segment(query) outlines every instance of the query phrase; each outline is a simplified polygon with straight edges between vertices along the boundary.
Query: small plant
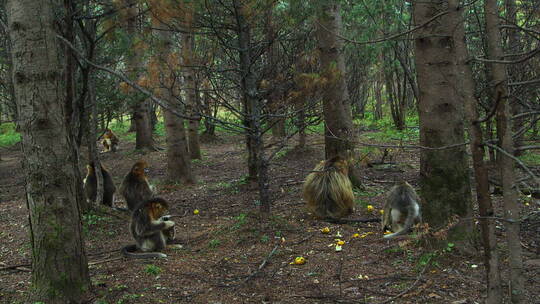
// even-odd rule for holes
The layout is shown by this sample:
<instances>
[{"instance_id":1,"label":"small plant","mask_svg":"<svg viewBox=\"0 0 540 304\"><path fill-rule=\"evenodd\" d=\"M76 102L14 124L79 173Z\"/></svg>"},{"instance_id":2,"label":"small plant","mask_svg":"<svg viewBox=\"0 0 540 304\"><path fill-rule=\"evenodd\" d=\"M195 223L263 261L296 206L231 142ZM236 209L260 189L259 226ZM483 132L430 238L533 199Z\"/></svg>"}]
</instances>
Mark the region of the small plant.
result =
<instances>
[{"instance_id":1,"label":"small plant","mask_svg":"<svg viewBox=\"0 0 540 304\"><path fill-rule=\"evenodd\" d=\"M98 223L106 220L105 218L99 215L93 213L89 213L84 215L83 216L83 220L86 225L94 225L98 224Z\"/></svg>"},{"instance_id":2,"label":"small plant","mask_svg":"<svg viewBox=\"0 0 540 304\"><path fill-rule=\"evenodd\" d=\"M263 243L267 243L269 240L269 236L267 235L262 235L260 239L261 242Z\"/></svg>"},{"instance_id":3,"label":"small plant","mask_svg":"<svg viewBox=\"0 0 540 304\"><path fill-rule=\"evenodd\" d=\"M454 243L449 242L448 244L447 242L447 246L448 247L444 248L444 251L449 253L450 252L454 249L455 245Z\"/></svg>"},{"instance_id":4,"label":"small plant","mask_svg":"<svg viewBox=\"0 0 540 304\"><path fill-rule=\"evenodd\" d=\"M438 252L429 252L431 253L426 253L421 255L418 260L417 269L418 270L420 269L418 268L423 268L429 265L430 264L437 267L439 266L439 264L435 259L439 256Z\"/></svg>"},{"instance_id":5,"label":"small plant","mask_svg":"<svg viewBox=\"0 0 540 304\"><path fill-rule=\"evenodd\" d=\"M275 154L275 158L278 159L282 158L287 155L290 151L290 149L285 149L285 148L280 150Z\"/></svg>"},{"instance_id":6,"label":"small plant","mask_svg":"<svg viewBox=\"0 0 540 304\"><path fill-rule=\"evenodd\" d=\"M209 247L212 248L217 248L221 243L222 242L218 239L211 239L213 240L209 241Z\"/></svg>"},{"instance_id":7,"label":"small plant","mask_svg":"<svg viewBox=\"0 0 540 304\"><path fill-rule=\"evenodd\" d=\"M360 209L365 209L370 205L369 201L364 200L360 199L356 199L355 202L355 204L360 206L362 208Z\"/></svg>"},{"instance_id":8,"label":"small plant","mask_svg":"<svg viewBox=\"0 0 540 304\"><path fill-rule=\"evenodd\" d=\"M118 300L117 304L124 304L126 300L132 300L137 299L143 296L141 293L141 295L137 294L126 294L119 300Z\"/></svg>"},{"instance_id":9,"label":"small plant","mask_svg":"<svg viewBox=\"0 0 540 304\"><path fill-rule=\"evenodd\" d=\"M233 230L237 230L239 229L247 223L247 214L243 213L241 213L241 214L234 218L236 222L231 228Z\"/></svg>"},{"instance_id":10,"label":"small plant","mask_svg":"<svg viewBox=\"0 0 540 304\"><path fill-rule=\"evenodd\" d=\"M15 124L11 123L5 123L0 125L0 146L3 147L8 147L20 142L21 138L20 134L15 131Z\"/></svg>"},{"instance_id":11,"label":"small plant","mask_svg":"<svg viewBox=\"0 0 540 304\"><path fill-rule=\"evenodd\" d=\"M151 275L159 275L162 271L163 270L159 267L155 265L151 264L145 266L145 272Z\"/></svg>"}]
</instances>

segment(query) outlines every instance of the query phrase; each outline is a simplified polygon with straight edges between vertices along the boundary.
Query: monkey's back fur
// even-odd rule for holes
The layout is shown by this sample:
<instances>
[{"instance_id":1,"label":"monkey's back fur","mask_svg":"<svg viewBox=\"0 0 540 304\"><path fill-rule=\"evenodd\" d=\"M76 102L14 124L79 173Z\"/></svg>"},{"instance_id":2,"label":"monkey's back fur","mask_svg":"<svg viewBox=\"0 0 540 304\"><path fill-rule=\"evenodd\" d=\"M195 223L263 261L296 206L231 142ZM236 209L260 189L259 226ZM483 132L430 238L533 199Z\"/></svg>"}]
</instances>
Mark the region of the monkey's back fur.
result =
<instances>
[{"instance_id":1,"label":"monkey's back fur","mask_svg":"<svg viewBox=\"0 0 540 304\"><path fill-rule=\"evenodd\" d=\"M175 223L162 217L168 209L168 204L163 198L155 197L140 204L134 208L130 225L130 232L136 243L135 245L129 245L122 248L123 255L127 257L140 258L160 258L168 256L158 251L165 249L166 245L174 239L175 234L174 225ZM142 251L142 253L137 253L136 250Z\"/></svg>"},{"instance_id":2,"label":"monkey's back fur","mask_svg":"<svg viewBox=\"0 0 540 304\"><path fill-rule=\"evenodd\" d=\"M120 188L120 193L125 197L126 201L129 211L133 211L138 205L144 202L153 197L153 192L149 184L145 174L145 168L149 167L145 161L141 160L136 162L133 166L129 173L124 178Z\"/></svg>"},{"instance_id":3,"label":"monkey's back fur","mask_svg":"<svg viewBox=\"0 0 540 304\"><path fill-rule=\"evenodd\" d=\"M102 165L101 168L103 184L103 204L107 206L112 207L114 195L116 188L114 184L113 180L109 172ZM87 198L93 202L97 201L96 200L97 192L97 180L93 163L92 163L86 178L85 178L83 187Z\"/></svg>"},{"instance_id":4,"label":"monkey's back fur","mask_svg":"<svg viewBox=\"0 0 540 304\"><path fill-rule=\"evenodd\" d=\"M323 219L327 218L332 219L339 219L348 215L354 211L354 196L351 183L348 176L348 165L346 161L339 157L320 162L307 177L303 187L303 195L306 202L308 211L312 213L317 218Z\"/></svg>"},{"instance_id":5,"label":"monkey's back fur","mask_svg":"<svg viewBox=\"0 0 540 304\"><path fill-rule=\"evenodd\" d=\"M119 190L126 200L127 205L129 210L132 211L140 204L153 197L153 193L150 187L146 178L138 176L130 172L125 177Z\"/></svg>"},{"instance_id":6,"label":"monkey's back fur","mask_svg":"<svg viewBox=\"0 0 540 304\"><path fill-rule=\"evenodd\" d=\"M383 238L392 238L409 232L414 224L421 221L420 203L420 199L412 186L404 180L398 184L392 187L388 193L384 208L384 211L382 219L382 230L391 229L394 233L386 235Z\"/></svg>"}]
</instances>

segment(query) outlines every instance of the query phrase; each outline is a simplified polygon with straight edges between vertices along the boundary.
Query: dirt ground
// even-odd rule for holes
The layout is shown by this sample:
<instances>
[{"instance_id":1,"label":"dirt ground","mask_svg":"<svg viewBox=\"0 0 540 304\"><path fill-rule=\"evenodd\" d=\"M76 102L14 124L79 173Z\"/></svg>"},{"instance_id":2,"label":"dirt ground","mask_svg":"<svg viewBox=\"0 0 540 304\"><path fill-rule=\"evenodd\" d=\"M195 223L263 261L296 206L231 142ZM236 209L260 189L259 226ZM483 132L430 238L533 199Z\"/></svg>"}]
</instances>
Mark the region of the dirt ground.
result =
<instances>
[{"instance_id":1,"label":"dirt ground","mask_svg":"<svg viewBox=\"0 0 540 304\"><path fill-rule=\"evenodd\" d=\"M339 225L310 219L306 213L301 195L302 180L318 161L322 160L324 149L319 138L309 138L310 145L308 151L296 151L291 147L274 162L271 170L272 216L266 225L258 217L257 189L245 182L247 158L242 136L224 136L217 141L202 144L203 159L192 163L199 182L191 186L164 183L166 156L164 151L142 155L133 153L133 144L123 142L118 153L102 154L103 162L112 174L118 187L123 177L136 160L143 158L151 164L149 179L156 187L158 195L167 199L172 204L171 213L183 217L176 217L177 237L183 248L165 250L169 258L157 260L130 260L121 256L120 247L133 242L128 233L128 215L103 208L83 217L86 247L93 286L87 303L398 303L483 303L486 291L485 274L481 251L471 254L464 254L450 246L443 250L428 249L413 242L400 246L400 241L382 240L379 223ZM23 187L24 183L20 161L21 153L15 147L3 151L0 163L0 303L24 303L30 284L31 254L28 233L28 218ZM358 204L353 218L379 217L384 194L396 179L404 178L416 187L419 167L418 152L394 152L392 165L364 168L362 177L365 189L356 193ZM540 268L539 225L523 223L522 234L528 303L540 303ZM508 269L503 225L498 225L497 232L499 236L504 285L503 294L508 295ZM523 204L523 215L539 207L533 202L528 205ZM336 238L345 241L341 252L335 251ZM305 265L292 265L292 261L300 256L305 258ZM123 206L123 198L116 194L115 205ZM320 232L323 227L329 227L330 234ZM500 197L495 197L495 203L501 205ZM373 205L371 212L366 205Z\"/></svg>"}]
</instances>

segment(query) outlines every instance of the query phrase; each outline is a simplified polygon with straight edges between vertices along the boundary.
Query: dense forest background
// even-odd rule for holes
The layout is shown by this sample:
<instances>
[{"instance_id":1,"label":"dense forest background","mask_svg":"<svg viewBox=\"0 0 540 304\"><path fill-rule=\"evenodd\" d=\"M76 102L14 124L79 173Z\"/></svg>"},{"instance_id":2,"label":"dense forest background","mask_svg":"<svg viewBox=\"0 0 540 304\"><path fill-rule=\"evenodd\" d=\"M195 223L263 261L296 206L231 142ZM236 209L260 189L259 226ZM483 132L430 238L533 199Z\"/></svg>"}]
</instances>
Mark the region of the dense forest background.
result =
<instances>
[{"instance_id":1,"label":"dense forest background","mask_svg":"<svg viewBox=\"0 0 540 304\"><path fill-rule=\"evenodd\" d=\"M509 0L457 1L340 0L324 1L232 0L110 0L98 1L0 0L0 215L2 246L0 253L0 299L6 303L386 303L529 303L540 297L538 275L540 268L540 121L540 1ZM157 194L170 202L182 248L168 251L165 260L133 261L120 256L120 247L133 241L128 231L129 214L103 206L103 180L98 173L96 202L84 198L83 185L87 163L104 164L118 187L134 163L143 158L150 164L149 179ZM350 218L379 219L387 190L398 181L407 180L419 193L424 224L420 231L396 241L383 240L378 223L337 224L312 219L305 211L301 188L305 178L318 162L337 156L347 158L357 211ZM118 151L103 151L101 140L109 128L121 139ZM114 206L124 206L123 197L117 192ZM294 264L297 257L305 258L306 264Z\"/></svg>"}]
</instances>

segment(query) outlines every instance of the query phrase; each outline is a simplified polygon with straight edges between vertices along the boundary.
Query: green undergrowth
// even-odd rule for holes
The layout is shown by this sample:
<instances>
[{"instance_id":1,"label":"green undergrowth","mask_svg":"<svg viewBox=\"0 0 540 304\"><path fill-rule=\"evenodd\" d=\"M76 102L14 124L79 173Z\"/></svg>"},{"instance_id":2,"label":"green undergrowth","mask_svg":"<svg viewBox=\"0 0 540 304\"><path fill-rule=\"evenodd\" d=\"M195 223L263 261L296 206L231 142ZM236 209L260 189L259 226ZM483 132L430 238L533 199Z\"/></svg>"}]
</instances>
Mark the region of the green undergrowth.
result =
<instances>
[{"instance_id":1,"label":"green undergrowth","mask_svg":"<svg viewBox=\"0 0 540 304\"><path fill-rule=\"evenodd\" d=\"M419 138L419 121L417 115L407 115L404 130L397 130L391 117L386 116L379 120L375 120L372 112L366 112L363 118L354 120L354 123L364 130L368 130L368 132L361 132L361 140L386 142L403 141L417 141Z\"/></svg>"},{"instance_id":2,"label":"green undergrowth","mask_svg":"<svg viewBox=\"0 0 540 304\"><path fill-rule=\"evenodd\" d=\"M15 131L15 124L13 123L5 123L0 125L0 147L9 147L19 142L20 142L21 138L19 133Z\"/></svg>"},{"instance_id":3,"label":"green undergrowth","mask_svg":"<svg viewBox=\"0 0 540 304\"><path fill-rule=\"evenodd\" d=\"M237 246L256 243L266 244L277 238L281 238L283 234L282 232L292 229L287 221L283 218L279 216L272 216L269 218L268 225L265 229L261 229L261 220L259 214L255 212L251 213L240 213L239 215L232 217L230 221L226 224L222 225L215 231L211 234L211 238L208 242L208 248L212 250L219 248L227 243L233 242Z\"/></svg>"},{"instance_id":4,"label":"green undergrowth","mask_svg":"<svg viewBox=\"0 0 540 304\"><path fill-rule=\"evenodd\" d=\"M527 151L522 155L518 158L527 165L532 166L536 166L540 165L540 153L532 151Z\"/></svg>"}]
</instances>

